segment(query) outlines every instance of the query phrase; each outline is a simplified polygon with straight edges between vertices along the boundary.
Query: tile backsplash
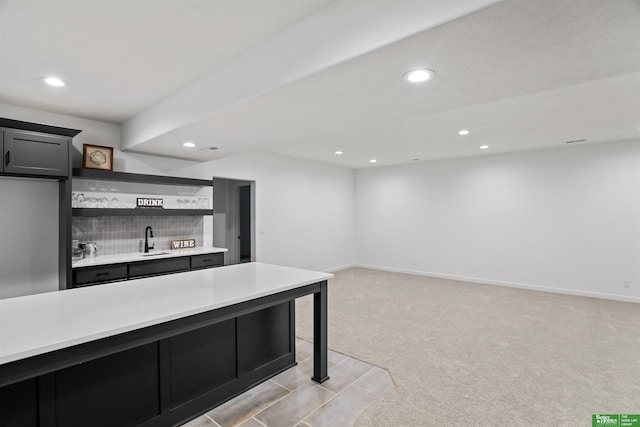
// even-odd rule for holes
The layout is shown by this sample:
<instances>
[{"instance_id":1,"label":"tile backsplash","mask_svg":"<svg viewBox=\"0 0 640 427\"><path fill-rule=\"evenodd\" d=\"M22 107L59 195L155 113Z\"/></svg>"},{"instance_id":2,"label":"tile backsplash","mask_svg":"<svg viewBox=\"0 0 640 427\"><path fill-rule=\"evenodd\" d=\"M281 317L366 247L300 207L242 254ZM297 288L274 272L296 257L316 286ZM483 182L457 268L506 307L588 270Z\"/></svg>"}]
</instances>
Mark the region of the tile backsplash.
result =
<instances>
[{"instance_id":1,"label":"tile backsplash","mask_svg":"<svg viewBox=\"0 0 640 427\"><path fill-rule=\"evenodd\" d=\"M72 230L72 239L81 242L95 242L98 248L98 255L108 255L121 253L142 252L144 247L144 234L146 226L152 226L154 238L149 240L155 244L154 250L166 250L170 248L170 241L176 239L195 239L197 247L203 247L203 218L199 216L116 216L114 217L73 217Z\"/></svg>"}]
</instances>

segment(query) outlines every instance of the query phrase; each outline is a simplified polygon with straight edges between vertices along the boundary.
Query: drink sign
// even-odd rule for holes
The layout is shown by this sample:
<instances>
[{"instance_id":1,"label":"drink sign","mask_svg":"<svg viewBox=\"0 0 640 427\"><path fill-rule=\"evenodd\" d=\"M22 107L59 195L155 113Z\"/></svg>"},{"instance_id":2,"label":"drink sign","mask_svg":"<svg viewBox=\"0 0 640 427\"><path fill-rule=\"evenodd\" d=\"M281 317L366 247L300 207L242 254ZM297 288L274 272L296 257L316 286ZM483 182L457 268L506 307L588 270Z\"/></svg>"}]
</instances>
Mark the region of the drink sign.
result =
<instances>
[{"instance_id":1,"label":"drink sign","mask_svg":"<svg viewBox=\"0 0 640 427\"><path fill-rule=\"evenodd\" d=\"M172 250L179 249L184 249L195 248L195 239L181 239L177 240L171 240L171 248Z\"/></svg>"},{"instance_id":2,"label":"drink sign","mask_svg":"<svg viewBox=\"0 0 640 427\"><path fill-rule=\"evenodd\" d=\"M163 203L163 199L161 198L137 198L136 207L137 208L153 208L162 209L164 208Z\"/></svg>"}]
</instances>

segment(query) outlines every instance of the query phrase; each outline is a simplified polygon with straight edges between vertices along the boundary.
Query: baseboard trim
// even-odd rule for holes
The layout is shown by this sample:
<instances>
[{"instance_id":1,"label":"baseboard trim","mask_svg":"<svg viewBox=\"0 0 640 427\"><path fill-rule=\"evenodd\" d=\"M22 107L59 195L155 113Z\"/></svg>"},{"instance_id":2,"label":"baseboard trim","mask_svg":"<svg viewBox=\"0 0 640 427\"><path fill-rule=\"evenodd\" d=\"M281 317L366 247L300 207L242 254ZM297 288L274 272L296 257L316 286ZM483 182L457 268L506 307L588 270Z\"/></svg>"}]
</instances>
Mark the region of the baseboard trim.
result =
<instances>
[{"instance_id":1,"label":"baseboard trim","mask_svg":"<svg viewBox=\"0 0 640 427\"><path fill-rule=\"evenodd\" d=\"M408 274L430 277L434 277L461 281L482 284L499 286L529 290L586 297L636 303L640 303L640 297L627 296L579 290L542 286L536 285L502 281L463 276L445 274L398 268L365 264L354 264L353 267L365 268L375 270Z\"/></svg>"},{"instance_id":2,"label":"baseboard trim","mask_svg":"<svg viewBox=\"0 0 640 427\"><path fill-rule=\"evenodd\" d=\"M325 269L324 272L329 273L333 273L339 271L344 270L355 267L360 266L356 264L351 263L353 264L348 264L336 267L331 268L329 269Z\"/></svg>"}]
</instances>

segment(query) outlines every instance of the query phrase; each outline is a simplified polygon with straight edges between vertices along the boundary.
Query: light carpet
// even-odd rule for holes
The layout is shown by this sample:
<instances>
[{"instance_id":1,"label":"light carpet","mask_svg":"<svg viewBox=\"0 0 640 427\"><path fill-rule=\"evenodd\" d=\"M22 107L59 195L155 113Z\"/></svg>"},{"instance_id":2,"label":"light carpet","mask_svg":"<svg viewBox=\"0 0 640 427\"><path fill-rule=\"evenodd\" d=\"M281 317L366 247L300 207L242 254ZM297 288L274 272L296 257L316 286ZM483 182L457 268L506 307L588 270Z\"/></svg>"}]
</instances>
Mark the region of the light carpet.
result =
<instances>
[{"instance_id":1,"label":"light carpet","mask_svg":"<svg viewBox=\"0 0 640 427\"><path fill-rule=\"evenodd\" d=\"M640 413L640 304L539 292L357 268L336 272L329 284L329 348L388 369L396 383L396 389L359 416L356 426L522 425L591 426L591 415L597 413ZM298 299L296 335L312 340L312 300L310 296Z\"/></svg>"}]
</instances>

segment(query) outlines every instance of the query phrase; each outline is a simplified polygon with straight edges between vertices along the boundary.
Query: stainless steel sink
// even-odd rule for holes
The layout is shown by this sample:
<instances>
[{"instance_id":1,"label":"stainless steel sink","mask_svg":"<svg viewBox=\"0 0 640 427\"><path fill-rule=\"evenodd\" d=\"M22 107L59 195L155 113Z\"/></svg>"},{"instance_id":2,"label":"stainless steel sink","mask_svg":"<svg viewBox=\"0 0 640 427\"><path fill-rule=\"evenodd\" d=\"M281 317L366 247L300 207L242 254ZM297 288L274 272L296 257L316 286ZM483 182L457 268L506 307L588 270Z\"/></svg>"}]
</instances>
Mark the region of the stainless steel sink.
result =
<instances>
[{"instance_id":1,"label":"stainless steel sink","mask_svg":"<svg viewBox=\"0 0 640 427\"><path fill-rule=\"evenodd\" d=\"M144 253L140 255L146 257L152 256L155 256L169 254L172 252L164 251L156 251L158 252L154 252Z\"/></svg>"}]
</instances>

